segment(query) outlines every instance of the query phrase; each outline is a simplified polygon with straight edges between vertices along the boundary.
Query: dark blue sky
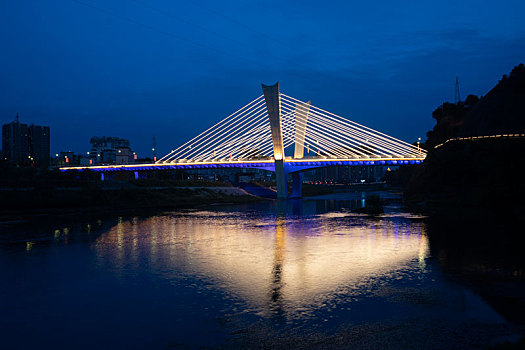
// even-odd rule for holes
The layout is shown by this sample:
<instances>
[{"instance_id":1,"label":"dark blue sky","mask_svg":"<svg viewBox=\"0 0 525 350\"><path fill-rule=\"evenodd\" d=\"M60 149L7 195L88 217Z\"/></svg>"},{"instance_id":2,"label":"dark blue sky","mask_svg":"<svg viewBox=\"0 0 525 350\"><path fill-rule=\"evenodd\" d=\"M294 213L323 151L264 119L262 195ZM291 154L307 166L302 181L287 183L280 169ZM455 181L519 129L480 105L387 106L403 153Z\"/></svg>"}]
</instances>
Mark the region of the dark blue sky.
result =
<instances>
[{"instance_id":1,"label":"dark blue sky","mask_svg":"<svg viewBox=\"0 0 525 350\"><path fill-rule=\"evenodd\" d=\"M128 137L139 155L151 155L151 137L156 135L160 156L262 94L260 83L272 84L279 80L283 92L350 119L412 143L433 126L432 111L444 101L453 101L455 76L460 76L462 98L469 93L483 95L517 64L525 60L525 1L302 1L110 0L0 0L0 123L12 121L19 111L23 122L50 125L52 135L52 154L61 150L87 152L91 135Z\"/></svg>"}]
</instances>

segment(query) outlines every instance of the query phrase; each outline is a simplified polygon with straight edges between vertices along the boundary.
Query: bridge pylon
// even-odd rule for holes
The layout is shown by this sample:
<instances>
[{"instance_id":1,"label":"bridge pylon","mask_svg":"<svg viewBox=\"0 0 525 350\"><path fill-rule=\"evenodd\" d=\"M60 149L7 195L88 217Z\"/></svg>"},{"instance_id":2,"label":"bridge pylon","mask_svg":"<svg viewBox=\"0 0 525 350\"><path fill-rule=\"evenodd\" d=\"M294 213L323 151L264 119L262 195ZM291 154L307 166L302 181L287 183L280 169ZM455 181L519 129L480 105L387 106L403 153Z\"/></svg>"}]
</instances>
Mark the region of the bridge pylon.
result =
<instances>
[{"instance_id":1,"label":"bridge pylon","mask_svg":"<svg viewBox=\"0 0 525 350\"><path fill-rule=\"evenodd\" d=\"M261 84L265 100L269 118L273 147L273 154L275 165L275 170L277 190L277 199L286 199L288 195L287 182L287 175L284 163L285 154L284 153L281 116L280 85L279 81L273 85L267 85Z\"/></svg>"},{"instance_id":2,"label":"bridge pylon","mask_svg":"<svg viewBox=\"0 0 525 350\"><path fill-rule=\"evenodd\" d=\"M306 102L308 103L296 103L295 112L295 138L294 159L302 159L304 156L304 147L307 125L311 101Z\"/></svg>"}]
</instances>

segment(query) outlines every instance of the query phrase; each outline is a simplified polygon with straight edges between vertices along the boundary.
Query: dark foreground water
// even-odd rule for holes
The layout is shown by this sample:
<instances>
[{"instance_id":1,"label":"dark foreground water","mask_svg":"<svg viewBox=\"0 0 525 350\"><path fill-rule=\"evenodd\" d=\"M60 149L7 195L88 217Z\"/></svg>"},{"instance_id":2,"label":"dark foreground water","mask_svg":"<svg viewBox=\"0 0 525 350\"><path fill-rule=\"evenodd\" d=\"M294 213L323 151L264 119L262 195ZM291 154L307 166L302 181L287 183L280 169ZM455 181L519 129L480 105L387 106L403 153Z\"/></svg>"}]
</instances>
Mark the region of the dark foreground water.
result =
<instances>
[{"instance_id":1,"label":"dark foreground water","mask_svg":"<svg viewBox=\"0 0 525 350\"><path fill-rule=\"evenodd\" d=\"M0 225L0 349L118 349L267 348L414 348L481 348L508 339L515 339L516 330L477 295L461 286L447 281L436 260L430 253L424 217L405 213L396 205L387 206L387 213L377 218L354 214L349 211L366 203L366 194L335 195L300 201L258 203L246 206L222 206L193 211L169 212L154 216L85 221L77 223L37 220L31 223L4 223Z\"/></svg>"}]
</instances>

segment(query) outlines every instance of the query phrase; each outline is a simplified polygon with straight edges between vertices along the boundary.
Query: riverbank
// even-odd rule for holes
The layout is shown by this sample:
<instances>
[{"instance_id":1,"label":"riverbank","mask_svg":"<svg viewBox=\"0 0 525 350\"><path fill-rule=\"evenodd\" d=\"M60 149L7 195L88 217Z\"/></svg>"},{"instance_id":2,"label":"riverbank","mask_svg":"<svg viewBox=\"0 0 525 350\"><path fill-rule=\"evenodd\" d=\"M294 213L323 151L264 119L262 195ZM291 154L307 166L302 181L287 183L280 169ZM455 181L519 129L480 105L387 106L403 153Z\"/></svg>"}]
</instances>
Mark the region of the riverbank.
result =
<instances>
[{"instance_id":1,"label":"riverbank","mask_svg":"<svg viewBox=\"0 0 525 350\"><path fill-rule=\"evenodd\" d=\"M122 184L117 183L101 186L94 184L87 184L81 187L57 188L48 189L44 188L16 189L1 192L2 198L0 205L1 212L0 221L8 221L25 220L40 216L52 216L101 215L107 216L124 214L129 215L142 213L151 214L160 210L177 209L187 209L216 204L233 204L254 202L264 199L251 195L238 187L216 186L193 186L189 187L167 186L148 187L144 186L134 186L127 182Z\"/></svg>"},{"instance_id":2,"label":"riverbank","mask_svg":"<svg viewBox=\"0 0 525 350\"><path fill-rule=\"evenodd\" d=\"M164 210L191 209L224 204L240 204L260 201L273 200L267 196L262 196L250 189L255 186L267 192L273 192L269 188L254 184L247 186L235 187L225 183L205 181L178 181L149 179L151 180L129 181L88 182L66 183L64 187L60 187L56 184L44 183L33 184L29 183L0 189L0 195L3 199L0 203L0 222L8 222L48 216L69 217L98 217L102 216L107 217L125 215L152 215ZM383 183L366 184L326 185L304 183L303 188L303 198L347 192L361 192L385 190L388 186Z\"/></svg>"}]
</instances>

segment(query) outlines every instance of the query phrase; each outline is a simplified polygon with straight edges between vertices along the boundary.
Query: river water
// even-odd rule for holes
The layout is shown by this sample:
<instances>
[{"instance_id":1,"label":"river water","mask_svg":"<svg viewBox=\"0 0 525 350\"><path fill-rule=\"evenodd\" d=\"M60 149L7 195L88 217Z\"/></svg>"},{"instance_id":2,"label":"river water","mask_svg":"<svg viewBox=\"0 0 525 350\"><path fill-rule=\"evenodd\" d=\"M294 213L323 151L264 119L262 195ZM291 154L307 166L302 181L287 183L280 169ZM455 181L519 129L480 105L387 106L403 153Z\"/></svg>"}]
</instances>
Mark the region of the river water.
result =
<instances>
[{"instance_id":1,"label":"river water","mask_svg":"<svg viewBox=\"0 0 525 350\"><path fill-rule=\"evenodd\" d=\"M101 348L154 349L238 348L477 348L510 338L514 335L511 325L477 295L464 287L449 281L430 252L424 217L404 212L401 206L395 203L396 194L381 193L347 193L283 202L270 201L246 205L211 206L201 210L167 212L150 217L124 217L100 220L63 221L39 219L29 222L0 224L0 329L2 349L52 348L57 349ZM393 200L377 218L350 212L364 205L371 194Z\"/></svg>"}]
</instances>

